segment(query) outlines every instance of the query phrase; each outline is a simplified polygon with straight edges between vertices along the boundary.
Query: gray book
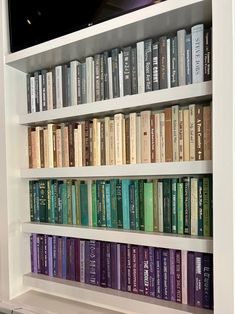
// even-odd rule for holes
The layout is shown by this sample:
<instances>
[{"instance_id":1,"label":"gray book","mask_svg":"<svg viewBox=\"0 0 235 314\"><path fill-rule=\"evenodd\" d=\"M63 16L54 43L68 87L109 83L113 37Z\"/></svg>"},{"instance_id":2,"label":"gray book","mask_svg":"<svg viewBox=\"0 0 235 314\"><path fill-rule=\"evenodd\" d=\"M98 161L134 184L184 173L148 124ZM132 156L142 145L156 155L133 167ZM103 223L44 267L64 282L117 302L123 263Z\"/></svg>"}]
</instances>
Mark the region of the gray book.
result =
<instances>
[{"instance_id":1,"label":"gray book","mask_svg":"<svg viewBox=\"0 0 235 314\"><path fill-rule=\"evenodd\" d=\"M163 36L159 38L159 70L160 76L159 74L160 89L164 89L167 88L167 37L165 36Z\"/></svg>"},{"instance_id":2,"label":"gray book","mask_svg":"<svg viewBox=\"0 0 235 314\"><path fill-rule=\"evenodd\" d=\"M112 60L112 73L113 91L113 98L120 97L119 77L119 61L118 63L119 48L115 48L111 50Z\"/></svg>"},{"instance_id":3,"label":"gray book","mask_svg":"<svg viewBox=\"0 0 235 314\"><path fill-rule=\"evenodd\" d=\"M154 42L152 48L152 55L153 59L152 63L153 81L153 90L159 90L159 57L159 42L157 41L158 42Z\"/></svg>"},{"instance_id":4,"label":"gray book","mask_svg":"<svg viewBox=\"0 0 235 314\"><path fill-rule=\"evenodd\" d=\"M123 68L124 92L124 96L127 95L131 95L131 47L129 46L123 48Z\"/></svg>"},{"instance_id":5,"label":"gray book","mask_svg":"<svg viewBox=\"0 0 235 314\"><path fill-rule=\"evenodd\" d=\"M144 41L144 54L145 72L145 92L151 91L153 90L152 85L153 85L152 78L152 39L148 39Z\"/></svg>"},{"instance_id":6,"label":"gray book","mask_svg":"<svg viewBox=\"0 0 235 314\"><path fill-rule=\"evenodd\" d=\"M86 63L84 62L80 64L80 72L81 76L80 74L81 91L81 102L82 104L87 103L87 94L86 90L87 92L86 85Z\"/></svg>"},{"instance_id":7,"label":"gray book","mask_svg":"<svg viewBox=\"0 0 235 314\"><path fill-rule=\"evenodd\" d=\"M178 80L178 53L177 42L177 38L178 37L175 36L171 37L171 87L175 87L179 85Z\"/></svg>"},{"instance_id":8,"label":"gray book","mask_svg":"<svg viewBox=\"0 0 235 314\"><path fill-rule=\"evenodd\" d=\"M105 99L104 96L104 55L103 52L100 56L100 100L104 100Z\"/></svg>"},{"instance_id":9,"label":"gray book","mask_svg":"<svg viewBox=\"0 0 235 314\"><path fill-rule=\"evenodd\" d=\"M136 47L132 47L131 52L131 94L137 94L138 92L137 69L137 54Z\"/></svg>"},{"instance_id":10,"label":"gray book","mask_svg":"<svg viewBox=\"0 0 235 314\"><path fill-rule=\"evenodd\" d=\"M37 71L34 72L35 84L35 102L36 112L39 112L40 111L39 96L39 72Z\"/></svg>"},{"instance_id":11,"label":"gray book","mask_svg":"<svg viewBox=\"0 0 235 314\"><path fill-rule=\"evenodd\" d=\"M185 45L186 53L186 84L192 84L192 53L191 38L191 34L187 34L186 37Z\"/></svg>"},{"instance_id":12,"label":"gray book","mask_svg":"<svg viewBox=\"0 0 235 314\"><path fill-rule=\"evenodd\" d=\"M186 85L186 51L185 46L186 30L184 29L177 31L178 49L178 72L179 82L179 86Z\"/></svg>"},{"instance_id":13,"label":"gray book","mask_svg":"<svg viewBox=\"0 0 235 314\"><path fill-rule=\"evenodd\" d=\"M42 110L45 111L47 110L47 70L43 70L41 71L42 77Z\"/></svg>"},{"instance_id":14,"label":"gray book","mask_svg":"<svg viewBox=\"0 0 235 314\"><path fill-rule=\"evenodd\" d=\"M95 74L95 101L100 101L101 99L101 88L100 71L101 63L100 54L96 54L94 57Z\"/></svg>"},{"instance_id":15,"label":"gray book","mask_svg":"<svg viewBox=\"0 0 235 314\"><path fill-rule=\"evenodd\" d=\"M108 69L108 59L109 55L108 51L104 51L103 55L104 55L103 65L104 69L104 100L109 99L109 86Z\"/></svg>"}]
</instances>

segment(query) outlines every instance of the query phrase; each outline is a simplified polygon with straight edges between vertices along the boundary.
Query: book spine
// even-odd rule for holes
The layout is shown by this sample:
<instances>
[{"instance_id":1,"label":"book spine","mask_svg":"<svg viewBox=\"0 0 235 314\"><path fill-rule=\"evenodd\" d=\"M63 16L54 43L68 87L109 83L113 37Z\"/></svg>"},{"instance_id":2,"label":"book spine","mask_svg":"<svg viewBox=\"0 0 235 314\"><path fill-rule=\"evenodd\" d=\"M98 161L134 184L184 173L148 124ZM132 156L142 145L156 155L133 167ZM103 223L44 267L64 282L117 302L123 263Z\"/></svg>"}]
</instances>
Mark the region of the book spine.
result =
<instances>
[{"instance_id":1,"label":"book spine","mask_svg":"<svg viewBox=\"0 0 235 314\"><path fill-rule=\"evenodd\" d=\"M121 291L127 291L127 245L125 244L121 244L120 247L120 273L121 279L120 277L121 285Z\"/></svg>"},{"instance_id":2,"label":"book spine","mask_svg":"<svg viewBox=\"0 0 235 314\"><path fill-rule=\"evenodd\" d=\"M202 266L203 258L203 254L198 252L193 253L195 254L195 306L200 307L202 307L203 303L203 272L202 274L203 268L203 264Z\"/></svg>"},{"instance_id":3,"label":"book spine","mask_svg":"<svg viewBox=\"0 0 235 314\"><path fill-rule=\"evenodd\" d=\"M130 292L132 291L132 261L131 256L132 258L131 251L131 245L129 244L127 244L127 291Z\"/></svg>"},{"instance_id":4,"label":"book spine","mask_svg":"<svg viewBox=\"0 0 235 314\"><path fill-rule=\"evenodd\" d=\"M176 301L176 251L174 249L170 249L169 252L169 264L170 282L170 300L172 301Z\"/></svg>"},{"instance_id":5,"label":"book spine","mask_svg":"<svg viewBox=\"0 0 235 314\"><path fill-rule=\"evenodd\" d=\"M133 293L138 293L139 291L139 269L138 252L138 246L134 245L132 245L131 248L131 263L132 261L131 269L132 273L131 280L131 288Z\"/></svg>"},{"instance_id":6,"label":"book spine","mask_svg":"<svg viewBox=\"0 0 235 314\"><path fill-rule=\"evenodd\" d=\"M177 38L178 56L178 72L179 86L186 85L186 59L185 54L186 56L185 41L186 33L185 29L183 29L177 31Z\"/></svg>"},{"instance_id":7,"label":"book spine","mask_svg":"<svg viewBox=\"0 0 235 314\"><path fill-rule=\"evenodd\" d=\"M160 86L159 85L159 42L154 42L152 48L152 52L153 58L152 62L153 74L152 73L153 81L153 90L159 90Z\"/></svg>"},{"instance_id":8,"label":"book spine","mask_svg":"<svg viewBox=\"0 0 235 314\"><path fill-rule=\"evenodd\" d=\"M181 252L180 250L176 250L175 255L175 272L176 290L176 302L181 303L182 303L182 277L181 260Z\"/></svg>"},{"instance_id":9,"label":"book spine","mask_svg":"<svg viewBox=\"0 0 235 314\"><path fill-rule=\"evenodd\" d=\"M175 138L173 135L173 131L172 126L173 128L172 113L172 108L167 108L164 110L165 116L165 137L167 140L165 144L165 161L168 162L172 162L173 160L173 149L172 151L173 146L172 139L176 139Z\"/></svg>"},{"instance_id":10,"label":"book spine","mask_svg":"<svg viewBox=\"0 0 235 314\"><path fill-rule=\"evenodd\" d=\"M199 236L203 236L203 180L204 179L200 178L198 180L198 234Z\"/></svg>"},{"instance_id":11,"label":"book spine","mask_svg":"<svg viewBox=\"0 0 235 314\"><path fill-rule=\"evenodd\" d=\"M137 57L137 79L138 89L138 93L144 93L145 91L145 71L144 64L145 66L144 57L144 41L141 41L136 43Z\"/></svg>"},{"instance_id":12,"label":"book spine","mask_svg":"<svg viewBox=\"0 0 235 314\"><path fill-rule=\"evenodd\" d=\"M151 182L145 182L144 185L144 230L147 231L153 231L153 183Z\"/></svg>"},{"instance_id":13,"label":"book spine","mask_svg":"<svg viewBox=\"0 0 235 314\"><path fill-rule=\"evenodd\" d=\"M149 249L148 247L144 247L144 253L143 251L144 259L144 295L150 296L148 295L150 295L149 278Z\"/></svg>"},{"instance_id":14,"label":"book spine","mask_svg":"<svg viewBox=\"0 0 235 314\"><path fill-rule=\"evenodd\" d=\"M89 279L88 283L93 284L91 285L96 285L96 263L97 259L96 254L96 241L92 240L90 240L89 243ZM86 259L86 263L88 262Z\"/></svg>"},{"instance_id":15,"label":"book spine","mask_svg":"<svg viewBox=\"0 0 235 314\"><path fill-rule=\"evenodd\" d=\"M195 259L194 252L188 252L187 261L187 290L188 304L192 306L196 305L195 304Z\"/></svg>"},{"instance_id":16,"label":"book spine","mask_svg":"<svg viewBox=\"0 0 235 314\"><path fill-rule=\"evenodd\" d=\"M148 248L149 252L149 294L151 297L155 297L156 295L156 286L155 281L156 283L155 274L155 249L154 247L150 247Z\"/></svg>"},{"instance_id":17,"label":"book spine","mask_svg":"<svg viewBox=\"0 0 235 314\"><path fill-rule=\"evenodd\" d=\"M132 69L131 64L131 58L132 48L129 46L123 48L123 69L124 87L124 96L127 95L131 95L132 93L132 86L131 73Z\"/></svg>"},{"instance_id":18,"label":"book spine","mask_svg":"<svg viewBox=\"0 0 235 314\"><path fill-rule=\"evenodd\" d=\"M185 51L186 57L186 84L192 84L192 47L191 38L191 34L186 34L185 43L185 47L186 53Z\"/></svg>"},{"instance_id":19,"label":"book spine","mask_svg":"<svg viewBox=\"0 0 235 314\"><path fill-rule=\"evenodd\" d=\"M211 80L212 76L212 44L211 40L212 34L212 30L211 28L204 30L204 81L208 81Z\"/></svg>"},{"instance_id":20,"label":"book spine","mask_svg":"<svg viewBox=\"0 0 235 314\"><path fill-rule=\"evenodd\" d=\"M118 48L113 48L111 52L112 56L112 73L113 91L113 98L120 97L120 93L119 78L119 69L118 56L119 52Z\"/></svg>"},{"instance_id":21,"label":"book spine","mask_svg":"<svg viewBox=\"0 0 235 314\"><path fill-rule=\"evenodd\" d=\"M196 160L204 160L204 153L203 134L203 109L202 105L197 104L195 110L195 156Z\"/></svg>"},{"instance_id":22,"label":"book spine","mask_svg":"<svg viewBox=\"0 0 235 314\"><path fill-rule=\"evenodd\" d=\"M171 200L172 206L172 233L177 234L178 232L177 215L177 181L179 181L175 178L172 178L172 184L171 188L172 192L172 202Z\"/></svg>"},{"instance_id":23,"label":"book spine","mask_svg":"<svg viewBox=\"0 0 235 314\"><path fill-rule=\"evenodd\" d=\"M204 34L204 26L203 24L199 24L197 25L196 25L191 28L192 44L192 82L194 83L198 83L203 82L204 76L203 64L204 54L203 42Z\"/></svg>"},{"instance_id":24,"label":"book spine","mask_svg":"<svg viewBox=\"0 0 235 314\"><path fill-rule=\"evenodd\" d=\"M165 36L163 36L159 38L159 77L160 89L168 88L167 87L167 37Z\"/></svg>"},{"instance_id":25,"label":"book spine","mask_svg":"<svg viewBox=\"0 0 235 314\"><path fill-rule=\"evenodd\" d=\"M203 254L203 308L212 309L213 307L213 258L212 254Z\"/></svg>"},{"instance_id":26,"label":"book spine","mask_svg":"<svg viewBox=\"0 0 235 314\"><path fill-rule=\"evenodd\" d=\"M152 47L152 39L148 39L144 41L144 56L145 74L145 92L151 91L153 90L152 85Z\"/></svg>"},{"instance_id":27,"label":"book spine","mask_svg":"<svg viewBox=\"0 0 235 314\"><path fill-rule=\"evenodd\" d=\"M163 297L163 273L162 256L162 249L158 248L155 249L156 270L155 268L156 276L156 296L158 299L162 299Z\"/></svg>"},{"instance_id":28,"label":"book spine","mask_svg":"<svg viewBox=\"0 0 235 314\"><path fill-rule=\"evenodd\" d=\"M111 275L112 271L111 264L111 243L106 242L106 259L107 265L106 263L107 275L107 287L111 288L112 286L112 282Z\"/></svg>"},{"instance_id":29,"label":"book spine","mask_svg":"<svg viewBox=\"0 0 235 314\"><path fill-rule=\"evenodd\" d=\"M96 54L94 57L95 76L95 101L100 101L101 99L101 84L100 75L101 61L100 54Z\"/></svg>"},{"instance_id":30,"label":"book spine","mask_svg":"<svg viewBox=\"0 0 235 314\"><path fill-rule=\"evenodd\" d=\"M111 243L111 271L112 269L111 276L111 288L116 289L118 288L118 284L117 271L117 244L115 243Z\"/></svg>"},{"instance_id":31,"label":"book spine","mask_svg":"<svg viewBox=\"0 0 235 314\"><path fill-rule=\"evenodd\" d=\"M131 94L137 94L138 92L138 85L137 62L137 51L136 47L132 47L131 52L131 71L131 82L132 80L131 89Z\"/></svg>"},{"instance_id":32,"label":"book spine","mask_svg":"<svg viewBox=\"0 0 235 314\"><path fill-rule=\"evenodd\" d=\"M102 241L100 243L100 256L101 254L100 263L101 263L100 270L98 270L97 271L97 275L99 271L100 271L100 286L105 287L107 286L107 263L106 259L107 255L106 254L106 242ZM96 242L98 242L97 240Z\"/></svg>"},{"instance_id":33,"label":"book spine","mask_svg":"<svg viewBox=\"0 0 235 314\"><path fill-rule=\"evenodd\" d=\"M78 238L74 239L74 253L75 261L74 259L75 267L75 281L80 282L80 239L76 239Z\"/></svg>"},{"instance_id":34,"label":"book spine","mask_svg":"<svg viewBox=\"0 0 235 314\"><path fill-rule=\"evenodd\" d=\"M171 53L171 87L175 87L178 86L178 44L177 38L176 36L172 36L170 40L171 45L170 49Z\"/></svg>"},{"instance_id":35,"label":"book spine","mask_svg":"<svg viewBox=\"0 0 235 314\"><path fill-rule=\"evenodd\" d=\"M138 255L139 266L138 264L139 268L139 291L138 293L142 295L144 295L144 248L143 246L139 246L138 249L139 257Z\"/></svg>"}]
</instances>

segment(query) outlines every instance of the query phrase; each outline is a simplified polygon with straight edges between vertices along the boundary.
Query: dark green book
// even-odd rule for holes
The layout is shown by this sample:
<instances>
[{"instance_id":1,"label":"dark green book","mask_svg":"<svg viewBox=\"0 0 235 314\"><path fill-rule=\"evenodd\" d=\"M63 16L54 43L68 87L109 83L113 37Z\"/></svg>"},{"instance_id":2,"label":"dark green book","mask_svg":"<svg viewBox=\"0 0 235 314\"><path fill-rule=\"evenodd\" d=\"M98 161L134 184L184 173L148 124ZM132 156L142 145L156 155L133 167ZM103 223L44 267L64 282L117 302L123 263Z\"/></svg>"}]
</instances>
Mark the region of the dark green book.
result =
<instances>
[{"instance_id":1,"label":"dark green book","mask_svg":"<svg viewBox=\"0 0 235 314\"><path fill-rule=\"evenodd\" d=\"M178 179L176 178L172 178L172 233L176 234L178 233L177 218L177 185Z\"/></svg>"},{"instance_id":2,"label":"dark green book","mask_svg":"<svg viewBox=\"0 0 235 314\"><path fill-rule=\"evenodd\" d=\"M144 219L144 184L145 180L144 179L140 179L139 182L139 210L140 226L140 230L144 231L145 222Z\"/></svg>"},{"instance_id":3,"label":"dark green book","mask_svg":"<svg viewBox=\"0 0 235 314\"><path fill-rule=\"evenodd\" d=\"M184 179L183 177L184 193L183 191L184 203L184 212L183 210L184 218L184 234L191 234L191 192L190 183L190 179L189 177L185 177Z\"/></svg>"},{"instance_id":4,"label":"dark green book","mask_svg":"<svg viewBox=\"0 0 235 314\"><path fill-rule=\"evenodd\" d=\"M47 222L47 202L48 204L47 197L47 181L45 180L39 180L38 185L39 183L39 218L40 222Z\"/></svg>"},{"instance_id":5,"label":"dark green book","mask_svg":"<svg viewBox=\"0 0 235 314\"><path fill-rule=\"evenodd\" d=\"M66 181L67 189L67 198L68 214L68 224L72 224L72 180L70 179Z\"/></svg>"},{"instance_id":6,"label":"dark green book","mask_svg":"<svg viewBox=\"0 0 235 314\"><path fill-rule=\"evenodd\" d=\"M83 182L81 182L80 185L80 198L81 216L81 225L89 226L88 225L89 220L88 217L88 190L87 183Z\"/></svg>"},{"instance_id":7,"label":"dark green book","mask_svg":"<svg viewBox=\"0 0 235 314\"><path fill-rule=\"evenodd\" d=\"M203 180L204 179L200 178L198 180L198 236L203 236Z\"/></svg>"},{"instance_id":8,"label":"dark green book","mask_svg":"<svg viewBox=\"0 0 235 314\"><path fill-rule=\"evenodd\" d=\"M30 210L30 221L34 221L35 220L34 217L34 203L33 196L34 198L33 191L33 187L34 183L33 181L29 181L29 194Z\"/></svg>"},{"instance_id":9,"label":"dark green book","mask_svg":"<svg viewBox=\"0 0 235 314\"><path fill-rule=\"evenodd\" d=\"M122 181L120 180L118 180L116 184L116 190L117 206L117 227L119 228L123 228L123 218L122 201Z\"/></svg>"},{"instance_id":10,"label":"dark green book","mask_svg":"<svg viewBox=\"0 0 235 314\"><path fill-rule=\"evenodd\" d=\"M204 177L203 180L203 235L206 236L211 236L212 234L212 218L211 201L211 197L210 178L208 177Z\"/></svg>"},{"instance_id":11,"label":"dark green book","mask_svg":"<svg viewBox=\"0 0 235 314\"><path fill-rule=\"evenodd\" d=\"M184 234L184 187L183 182L178 182L177 185L177 224L178 234Z\"/></svg>"},{"instance_id":12,"label":"dark green book","mask_svg":"<svg viewBox=\"0 0 235 314\"><path fill-rule=\"evenodd\" d=\"M76 201L76 223L77 225L81 225L81 207L80 202L81 204L80 199L80 181L76 180L75 181L75 185Z\"/></svg>"},{"instance_id":13,"label":"dark green book","mask_svg":"<svg viewBox=\"0 0 235 314\"><path fill-rule=\"evenodd\" d=\"M67 185L66 181L63 181L62 188L62 223L64 224L68 224L68 207L67 190Z\"/></svg>"},{"instance_id":14,"label":"dark green book","mask_svg":"<svg viewBox=\"0 0 235 314\"><path fill-rule=\"evenodd\" d=\"M140 221L139 204L139 184L138 180L134 180L135 194L135 230L140 230Z\"/></svg>"},{"instance_id":15,"label":"dark green book","mask_svg":"<svg viewBox=\"0 0 235 314\"><path fill-rule=\"evenodd\" d=\"M47 201L46 218L45 217L46 221L46 222L51 223L51 217L52 205L51 186L51 180L47 180L46 183L47 197Z\"/></svg>"},{"instance_id":16,"label":"dark green book","mask_svg":"<svg viewBox=\"0 0 235 314\"><path fill-rule=\"evenodd\" d=\"M172 221L171 204L172 197L171 194L171 179L163 179L163 232L170 233L172 232Z\"/></svg>"},{"instance_id":17,"label":"dark green book","mask_svg":"<svg viewBox=\"0 0 235 314\"><path fill-rule=\"evenodd\" d=\"M117 193L116 187L117 181L116 179L112 179L111 181L110 179L110 185L111 203L111 226L112 228L116 228L118 227L117 222L117 196L116 191Z\"/></svg>"},{"instance_id":18,"label":"dark green book","mask_svg":"<svg viewBox=\"0 0 235 314\"><path fill-rule=\"evenodd\" d=\"M92 184L92 225L93 227L97 227L97 197L96 188L96 184L94 181Z\"/></svg>"},{"instance_id":19,"label":"dark green book","mask_svg":"<svg viewBox=\"0 0 235 314\"><path fill-rule=\"evenodd\" d=\"M129 186L129 208L130 214L129 212L130 220L130 229L132 230L136 230L136 219L135 210L136 206L135 191L135 186L133 181L132 180Z\"/></svg>"},{"instance_id":20,"label":"dark green book","mask_svg":"<svg viewBox=\"0 0 235 314\"><path fill-rule=\"evenodd\" d=\"M145 222L144 226L144 230L147 231L153 231L153 183L151 182L145 182L144 185L144 222Z\"/></svg>"}]
</instances>

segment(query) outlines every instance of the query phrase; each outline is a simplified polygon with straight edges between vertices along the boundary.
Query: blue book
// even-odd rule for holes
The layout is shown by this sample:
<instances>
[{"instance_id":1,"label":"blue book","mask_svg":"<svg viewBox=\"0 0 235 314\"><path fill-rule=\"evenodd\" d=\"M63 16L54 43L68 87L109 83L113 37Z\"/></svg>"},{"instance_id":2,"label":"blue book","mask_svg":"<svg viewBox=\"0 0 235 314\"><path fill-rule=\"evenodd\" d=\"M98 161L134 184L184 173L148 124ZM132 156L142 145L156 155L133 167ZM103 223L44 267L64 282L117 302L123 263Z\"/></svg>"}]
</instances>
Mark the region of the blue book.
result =
<instances>
[{"instance_id":1,"label":"blue book","mask_svg":"<svg viewBox=\"0 0 235 314\"><path fill-rule=\"evenodd\" d=\"M130 180L128 179L123 179L122 182L122 201L123 219L123 229L125 229L129 230L130 228L130 207L129 194L129 190Z\"/></svg>"}]
</instances>

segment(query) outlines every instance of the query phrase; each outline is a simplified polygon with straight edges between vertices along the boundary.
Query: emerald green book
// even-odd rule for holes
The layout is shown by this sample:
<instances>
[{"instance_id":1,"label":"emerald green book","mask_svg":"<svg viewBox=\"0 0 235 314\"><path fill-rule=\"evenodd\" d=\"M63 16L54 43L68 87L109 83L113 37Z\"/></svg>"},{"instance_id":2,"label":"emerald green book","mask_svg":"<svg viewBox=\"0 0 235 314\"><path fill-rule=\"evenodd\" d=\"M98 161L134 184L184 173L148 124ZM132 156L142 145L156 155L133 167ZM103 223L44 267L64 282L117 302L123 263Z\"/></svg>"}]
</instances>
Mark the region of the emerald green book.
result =
<instances>
[{"instance_id":1,"label":"emerald green book","mask_svg":"<svg viewBox=\"0 0 235 314\"><path fill-rule=\"evenodd\" d=\"M153 231L153 183L151 182L145 182L144 185L144 222L145 222L144 226L144 230L147 231Z\"/></svg>"}]
</instances>

